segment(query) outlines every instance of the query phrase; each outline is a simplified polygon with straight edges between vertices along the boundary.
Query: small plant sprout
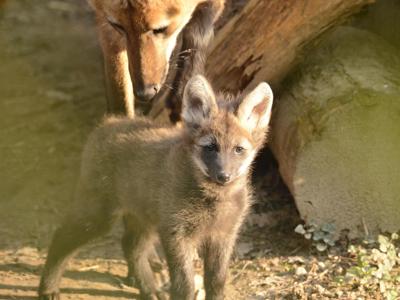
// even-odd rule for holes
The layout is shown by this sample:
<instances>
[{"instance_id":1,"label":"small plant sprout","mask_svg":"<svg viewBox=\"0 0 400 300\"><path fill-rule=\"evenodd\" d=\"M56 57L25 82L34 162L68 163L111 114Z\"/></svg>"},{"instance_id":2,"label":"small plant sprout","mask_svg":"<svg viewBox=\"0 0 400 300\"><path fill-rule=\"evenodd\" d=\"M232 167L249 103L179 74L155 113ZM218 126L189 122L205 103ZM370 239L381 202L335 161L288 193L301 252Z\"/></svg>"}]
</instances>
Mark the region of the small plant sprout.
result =
<instances>
[{"instance_id":1,"label":"small plant sprout","mask_svg":"<svg viewBox=\"0 0 400 300\"><path fill-rule=\"evenodd\" d=\"M312 240L313 244L318 251L322 252L328 249L328 247L333 246L335 243L334 238L334 234L336 229L334 224L330 223L322 224L324 225L319 226L312 222L309 224L304 225L300 224L296 227L294 231L304 236L305 239Z\"/></svg>"},{"instance_id":2,"label":"small plant sprout","mask_svg":"<svg viewBox=\"0 0 400 300\"><path fill-rule=\"evenodd\" d=\"M370 289L378 289L386 300L392 300L399 299L400 295L398 288L400 284L400 276L399 272L400 262L400 251L396 244L399 240L399 236L396 232L389 235L379 235L372 248L366 248L361 245L351 245L348 250L349 254L356 260L356 264L349 268L346 273L345 278L347 280Z\"/></svg>"}]
</instances>

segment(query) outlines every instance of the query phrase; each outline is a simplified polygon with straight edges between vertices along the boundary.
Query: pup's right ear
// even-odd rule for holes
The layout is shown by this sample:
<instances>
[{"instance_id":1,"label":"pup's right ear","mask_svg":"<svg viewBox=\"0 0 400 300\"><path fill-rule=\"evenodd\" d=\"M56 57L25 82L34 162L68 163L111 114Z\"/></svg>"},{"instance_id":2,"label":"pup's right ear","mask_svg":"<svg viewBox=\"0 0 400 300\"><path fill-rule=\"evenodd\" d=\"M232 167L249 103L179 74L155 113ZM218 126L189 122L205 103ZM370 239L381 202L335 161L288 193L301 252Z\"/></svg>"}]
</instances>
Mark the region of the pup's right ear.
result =
<instances>
[{"instance_id":1,"label":"pup's right ear","mask_svg":"<svg viewBox=\"0 0 400 300\"><path fill-rule=\"evenodd\" d=\"M239 119L243 125L245 127L251 132L257 129L259 130L263 130L267 128L270 120L273 101L273 95L272 91L270 87L266 82L262 82L252 91L245 97L240 105L239 105L237 113Z\"/></svg>"},{"instance_id":2,"label":"pup's right ear","mask_svg":"<svg viewBox=\"0 0 400 300\"><path fill-rule=\"evenodd\" d=\"M189 80L184 90L182 109L182 119L186 125L195 129L199 127L211 118L211 117L217 110L217 106L214 92L213 92L212 88L208 82L204 77L200 75L196 75Z\"/></svg>"}]
</instances>

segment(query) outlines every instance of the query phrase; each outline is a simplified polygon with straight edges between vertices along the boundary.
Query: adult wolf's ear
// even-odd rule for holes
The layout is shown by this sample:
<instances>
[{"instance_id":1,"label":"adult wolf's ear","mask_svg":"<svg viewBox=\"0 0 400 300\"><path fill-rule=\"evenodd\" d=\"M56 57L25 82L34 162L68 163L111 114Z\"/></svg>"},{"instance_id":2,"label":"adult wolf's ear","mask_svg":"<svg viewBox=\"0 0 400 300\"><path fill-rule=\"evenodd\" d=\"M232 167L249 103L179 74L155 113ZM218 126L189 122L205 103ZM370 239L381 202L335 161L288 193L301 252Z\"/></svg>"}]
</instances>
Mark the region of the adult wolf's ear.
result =
<instances>
[{"instance_id":1,"label":"adult wolf's ear","mask_svg":"<svg viewBox=\"0 0 400 300\"><path fill-rule=\"evenodd\" d=\"M239 106L237 111L237 115L241 123L245 127L250 131L262 129L266 129L268 126L270 120L273 101L273 95L272 91L270 87L266 82L262 82L252 91L245 97Z\"/></svg>"},{"instance_id":2,"label":"adult wolf's ear","mask_svg":"<svg viewBox=\"0 0 400 300\"><path fill-rule=\"evenodd\" d=\"M214 92L213 92L212 88L208 82L204 77L200 75L196 75L189 80L184 90L182 109L182 118L185 124L193 128L197 128L199 127L211 118L211 117L217 110L217 106Z\"/></svg>"}]
</instances>

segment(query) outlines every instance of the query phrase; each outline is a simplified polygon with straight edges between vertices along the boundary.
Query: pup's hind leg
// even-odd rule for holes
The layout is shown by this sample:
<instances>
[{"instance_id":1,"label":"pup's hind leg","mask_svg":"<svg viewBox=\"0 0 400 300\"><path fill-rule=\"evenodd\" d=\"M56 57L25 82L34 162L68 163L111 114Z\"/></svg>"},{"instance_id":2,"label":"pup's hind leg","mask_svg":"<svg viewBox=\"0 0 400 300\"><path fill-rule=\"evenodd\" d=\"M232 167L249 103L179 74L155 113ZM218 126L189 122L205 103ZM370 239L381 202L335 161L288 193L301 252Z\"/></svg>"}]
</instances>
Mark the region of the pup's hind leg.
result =
<instances>
[{"instance_id":1,"label":"pup's hind leg","mask_svg":"<svg viewBox=\"0 0 400 300\"><path fill-rule=\"evenodd\" d=\"M39 300L48 300L59 299L59 284L64 270L69 259L75 254L79 247L93 239L105 233L110 229L113 222L112 215L106 214L96 216L71 216L67 218L61 227L55 232L47 257L45 266L43 271L39 288Z\"/></svg>"},{"instance_id":2,"label":"pup's hind leg","mask_svg":"<svg viewBox=\"0 0 400 300\"><path fill-rule=\"evenodd\" d=\"M122 240L122 248L127 262L128 268L127 282L130 286L136 284L140 291L140 295L141 299L163 299L162 293L158 291L158 289L154 274L149 262L149 253L154 250L154 233L149 228L145 228L140 224L136 222L133 216L129 215L125 215L123 220L124 222L125 231Z\"/></svg>"}]
</instances>

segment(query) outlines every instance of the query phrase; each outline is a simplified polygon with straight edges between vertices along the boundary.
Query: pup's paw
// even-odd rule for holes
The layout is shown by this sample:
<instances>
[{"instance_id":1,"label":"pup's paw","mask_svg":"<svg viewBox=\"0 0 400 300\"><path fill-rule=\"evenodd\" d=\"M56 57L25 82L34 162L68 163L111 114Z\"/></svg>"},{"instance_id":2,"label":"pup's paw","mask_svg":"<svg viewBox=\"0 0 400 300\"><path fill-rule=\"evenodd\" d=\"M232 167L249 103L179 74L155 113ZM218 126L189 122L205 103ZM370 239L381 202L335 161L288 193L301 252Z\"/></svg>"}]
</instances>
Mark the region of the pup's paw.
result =
<instances>
[{"instance_id":1,"label":"pup's paw","mask_svg":"<svg viewBox=\"0 0 400 300\"><path fill-rule=\"evenodd\" d=\"M48 293L44 294L40 293L38 299L39 300L58 300L62 299L60 297L60 293L58 292L51 292L53 293Z\"/></svg>"},{"instance_id":2,"label":"pup's paw","mask_svg":"<svg viewBox=\"0 0 400 300\"><path fill-rule=\"evenodd\" d=\"M130 287L137 287L135 280L136 279L132 276L127 276L124 280L124 284Z\"/></svg>"}]
</instances>

